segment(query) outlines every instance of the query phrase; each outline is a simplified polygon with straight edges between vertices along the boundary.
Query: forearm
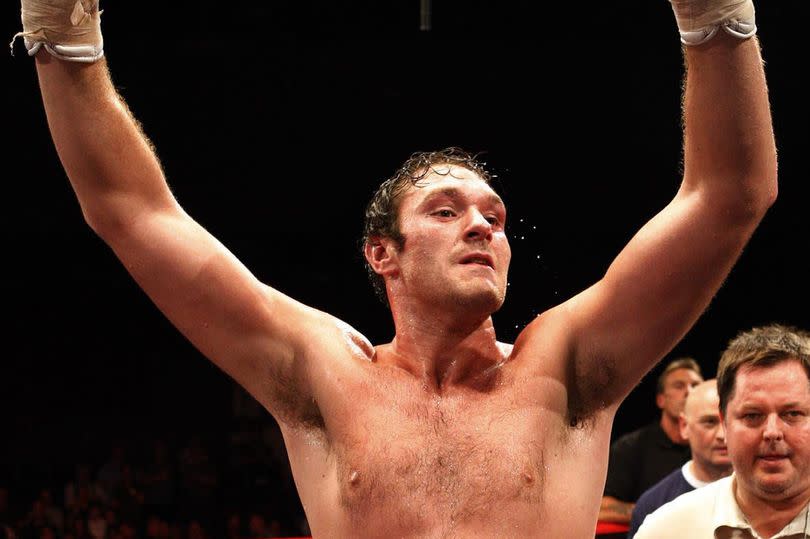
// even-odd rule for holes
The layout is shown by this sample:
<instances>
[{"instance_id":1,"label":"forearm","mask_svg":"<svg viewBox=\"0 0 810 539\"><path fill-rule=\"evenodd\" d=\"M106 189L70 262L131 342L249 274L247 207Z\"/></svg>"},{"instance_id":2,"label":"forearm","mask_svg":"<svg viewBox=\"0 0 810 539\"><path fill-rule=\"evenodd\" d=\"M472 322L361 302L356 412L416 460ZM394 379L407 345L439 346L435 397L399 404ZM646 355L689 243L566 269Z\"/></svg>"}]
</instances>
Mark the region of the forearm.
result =
<instances>
[{"instance_id":1,"label":"forearm","mask_svg":"<svg viewBox=\"0 0 810 539\"><path fill-rule=\"evenodd\" d=\"M776 194L776 153L764 71L758 43L755 37L741 41L720 30L714 38L702 45L685 47L687 74L684 101L684 188L719 194L722 199L743 200L741 210L761 212L770 205Z\"/></svg>"},{"instance_id":2,"label":"forearm","mask_svg":"<svg viewBox=\"0 0 810 539\"><path fill-rule=\"evenodd\" d=\"M149 143L113 86L104 59L90 64L71 63L59 60L42 50L37 55L37 70L44 104L52 136L59 156L78 198L87 221L96 230L109 228L134 219L139 211L173 205L174 201L165 182L160 165Z\"/></svg>"},{"instance_id":3,"label":"forearm","mask_svg":"<svg viewBox=\"0 0 810 539\"><path fill-rule=\"evenodd\" d=\"M631 519L633 509L635 504L622 501L610 496L604 496L601 501L598 520L606 522L610 522L629 523Z\"/></svg>"}]
</instances>

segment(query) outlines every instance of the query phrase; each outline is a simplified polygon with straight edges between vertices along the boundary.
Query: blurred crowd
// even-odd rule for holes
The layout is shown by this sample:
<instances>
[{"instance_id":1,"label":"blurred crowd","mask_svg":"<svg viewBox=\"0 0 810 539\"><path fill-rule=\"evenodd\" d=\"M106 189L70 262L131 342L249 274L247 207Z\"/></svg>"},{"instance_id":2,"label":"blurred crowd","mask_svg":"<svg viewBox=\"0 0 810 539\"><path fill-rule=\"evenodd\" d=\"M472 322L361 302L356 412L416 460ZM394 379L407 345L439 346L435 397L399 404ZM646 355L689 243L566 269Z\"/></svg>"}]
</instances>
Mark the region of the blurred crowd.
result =
<instances>
[{"instance_id":1,"label":"blurred crowd","mask_svg":"<svg viewBox=\"0 0 810 539\"><path fill-rule=\"evenodd\" d=\"M128 436L118 436L115 440L103 439L103 431L84 433L99 450L95 459L90 450L85 459L75 459L69 448L75 440L58 440L59 435L45 434L47 450L5 458L0 468L0 539L249 539L309 535L308 525L295 490L278 428L270 417L255 411L236 417L228 434L213 430L204 434L178 426L176 431L157 435L134 431Z\"/></svg>"}]
</instances>

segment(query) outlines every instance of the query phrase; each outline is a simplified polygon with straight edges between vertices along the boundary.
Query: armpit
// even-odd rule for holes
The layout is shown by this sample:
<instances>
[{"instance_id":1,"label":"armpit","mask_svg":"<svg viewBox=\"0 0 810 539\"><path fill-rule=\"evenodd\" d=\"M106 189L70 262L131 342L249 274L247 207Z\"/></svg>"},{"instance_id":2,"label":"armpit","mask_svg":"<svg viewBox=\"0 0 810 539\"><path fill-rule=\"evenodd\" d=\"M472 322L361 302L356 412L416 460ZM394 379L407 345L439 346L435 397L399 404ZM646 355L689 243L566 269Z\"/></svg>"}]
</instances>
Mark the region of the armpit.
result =
<instances>
[{"instance_id":1,"label":"armpit","mask_svg":"<svg viewBox=\"0 0 810 539\"><path fill-rule=\"evenodd\" d=\"M595 415L599 412L608 408L613 401L611 389L615 384L616 374L616 368L615 361L608 358L592 359L585 361L572 358L568 370L568 381L567 385L569 393L568 406L568 423L573 428L583 428L593 421Z\"/></svg>"}]
</instances>

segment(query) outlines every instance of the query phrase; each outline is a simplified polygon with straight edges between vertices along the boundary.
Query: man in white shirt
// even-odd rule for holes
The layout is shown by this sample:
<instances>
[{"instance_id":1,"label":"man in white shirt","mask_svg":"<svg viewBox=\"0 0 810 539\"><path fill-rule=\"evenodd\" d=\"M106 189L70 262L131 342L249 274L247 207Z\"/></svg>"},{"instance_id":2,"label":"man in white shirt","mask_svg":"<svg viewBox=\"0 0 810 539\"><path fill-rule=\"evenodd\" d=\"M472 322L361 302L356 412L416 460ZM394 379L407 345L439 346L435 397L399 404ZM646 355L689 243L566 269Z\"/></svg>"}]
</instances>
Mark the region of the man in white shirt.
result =
<instances>
[{"instance_id":1,"label":"man in white shirt","mask_svg":"<svg viewBox=\"0 0 810 539\"><path fill-rule=\"evenodd\" d=\"M695 538L787 538L808 536L808 503L810 496L810 333L779 325L769 325L740 334L731 342L721 358L718 370L718 393L729 454L735 471L733 475L679 497L648 516L636 535L637 539Z\"/></svg>"}]
</instances>

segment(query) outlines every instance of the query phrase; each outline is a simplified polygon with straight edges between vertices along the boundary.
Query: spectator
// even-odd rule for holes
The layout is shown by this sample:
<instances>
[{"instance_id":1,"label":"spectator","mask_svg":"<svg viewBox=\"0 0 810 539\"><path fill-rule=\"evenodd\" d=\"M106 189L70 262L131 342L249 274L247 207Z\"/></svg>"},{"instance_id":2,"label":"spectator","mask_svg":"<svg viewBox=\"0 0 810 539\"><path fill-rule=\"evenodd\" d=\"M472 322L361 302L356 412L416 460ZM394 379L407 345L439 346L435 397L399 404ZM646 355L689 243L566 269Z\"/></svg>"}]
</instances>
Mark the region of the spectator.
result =
<instances>
[{"instance_id":1,"label":"spectator","mask_svg":"<svg viewBox=\"0 0 810 539\"><path fill-rule=\"evenodd\" d=\"M137 539L138 536L135 525L131 522L127 521L122 521L119 527L118 532L122 539Z\"/></svg>"},{"instance_id":2,"label":"spectator","mask_svg":"<svg viewBox=\"0 0 810 539\"><path fill-rule=\"evenodd\" d=\"M47 520L42 503L38 498L32 502L31 508L21 524L21 534L23 538L31 537L31 538L40 536L40 530L48 525Z\"/></svg>"},{"instance_id":3,"label":"spectator","mask_svg":"<svg viewBox=\"0 0 810 539\"><path fill-rule=\"evenodd\" d=\"M183 532L183 528L180 523L176 522L171 522L169 525L169 539L185 539L185 536Z\"/></svg>"},{"instance_id":4,"label":"spectator","mask_svg":"<svg viewBox=\"0 0 810 539\"><path fill-rule=\"evenodd\" d=\"M226 528L226 533L225 535L226 539L243 539L241 515L237 511L232 511L227 515Z\"/></svg>"},{"instance_id":5,"label":"spectator","mask_svg":"<svg viewBox=\"0 0 810 539\"><path fill-rule=\"evenodd\" d=\"M732 470L725 441L725 434L719 411L719 398L717 390L716 380L712 379L702 383L694 388L687 398L680 422L681 435L688 440L692 456L691 460L645 492L639 499L633 511L628 539L632 539L645 517L659 507L684 493L706 485L731 474Z\"/></svg>"},{"instance_id":6,"label":"spectator","mask_svg":"<svg viewBox=\"0 0 810 539\"><path fill-rule=\"evenodd\" d=\"M149 459L138 476L138 483L143 494L145 512L159 515L166 519L172 511L175 499L175 471L169 456L169 449L167 443L160 438L153 441Z\"/></svg>"},{"instance_id":7,"label":"spectator","mask_svg":"<svg viewBox=\"0 0 810 539\"><path fill-rule=\"evenodd\" d=\"M142 515L142 510L144 499L143 493L140 491L135 482L131 467L127 464L122 464L120 479L113 493L112 498L114 502L113 506L117 508L119 517L123 520L131 522L140 522Z\"/></svg>"},{"instance_id":8,"label":"spectator","mask_svg":"<svg viewBox=\"0 0 810 539\"><path fill-rule=\"evenodd\" d=\"M112 493L117 489L122 479L122 473L125 462L125 451L122 442L117 442L112 445L110 455L105 463L101 467L98 472L98 480L101 487L105 493Z\"/></svg>"},{"instance_id":9,"label":"spectator","mask_svg":"<svg viewBox=\"0 0 810 539\"><path fill-rule=\"evenodd\" d=\"M723 354L718 369L718 392L728 448L735 473L707 486L685 494L658 509L646 518L636 535L636 539L709 539L717 537L806 537L809 530L810 465L810 333L779 325L769 325L742 333L733 339Z\"/></svg>"},{"instance_id":10,"label":"spectator","mask_svg":"<svg viewBox=\"0 0 810 539\"><path fill-rule=\"evenodd\" d=\"M10 498L8 487L0 486L0 539L2 539L4 533L6 539L14 539L15 535L11 528L12 520L9 497Z\"/></svg>"},{"instance_id":11,"label":"spectator","mask_svg":"<svg viewBox=\"0 0 810 539\"><path fill-rule=\"evenodd\" d=\"M689 446L680 434L679 417L683 409L686 398L691 388L702 382L701 369L693 358L679 358L670 362L659 377L657 383L656 406L661 409L660 419L646 426L622 436L611 445L606 484L599 512L599 521L629 523L634 504L642 493L689 460L690 456Z\"/></svg>"},{"instance_id":12,"label":"spectator","mask_svg":"<svg viewBox=\"0 0 810 539\"><path fill-rule=\"evenodd\" d=\"M248 517L248 539L263 539L276 536L268 525L264 516L260 513L254 512Z\"/></svg>"},{"instance_id":13,"label":"spectator","mask_svg":"<svg viewBox=\"0 0 810 539\"><path fill-rule=\"evenodd\" d=\"M70 534L72 539L94 539L90 535L87 528L86 521L79 515L74 515L72 519L72 525Z\"/></svg>"},{"instance_id":14,"label":"spectator","mask_svg":"<svg viewBox=\"0 0 810 539\"><path fill-rule=\"evenodd\" d=\"M192 520L188 523L187 530L187 539L208 539L208 535L202 523L198 520Z\"/></svg>"},{"instance_id":15,"label":"spectator","mask_svg":"<svg viewBox=\"0 0 810 539\"><path fill-rule=\"evenodd\" d=\"M106 492L104 492L99 483L93 481L90 466L84 463L76 465L74 479L65 485L64 492L64 497L65 509L70 513L74 513L78 511L86 511L89 507L90 502L107 502Z\"/></svg>"},{"instance_id":16,"label":"spectator","mask_svg":"<svg viewBox=\"0 0 810 539\"><path fill-rule=\"evenodd\" d=\"M90 536L94 539L107 539L108 522L103 515L102 508L96 504L90 506L87 517L87 529Z\"/></svg>"},{"instance_id":17,"label":"spectator","mask_svg":"<svg viewBox=\"0 0 810 539\"><path fill-rule=\"evenodd\" d=\"M104 511L104 517L107 523L107 530L117 530L119 526L119 520L118 515L114 509L110 507L106 507Z\"/></svg>"},{"instance_id":18,"label":"spectator","mask_svg":"<svg viewBox=\"0 0 810 539\"><path fill-rule=\"evenodd\" d=\"M145 539L169 539L169 526L167 522L163 520L160 516L153 514L146 519L145 534Z\"/></svg>"},{"instance_id":19,"label":"spectator","mask_svg":"<svg viewBox=\"0 0 810 539\"><path fill-rule=\"evenodd\" d=\"M49 488L45 488L40 491L39 500L41 502L46 521L50 527L54 528L54 531L60 534L64 529L64 512L61 508L54 504L52 490Z\"/></svg>"},{"instance_id":20,"label":"spectator","mask_svg":"<svg viewBox=\"0 0 810 539\"><path fill-rule=\"evenodd\" d=\"M215 494L218 483L218 474L209 453L203 445L200 437L195 435L191 437L187 445L182 451L179 470L182 487L182 513L184 517L191 519L198 518L210 512L210 508L216 504Z\"/></svg>"}]
</instances>

